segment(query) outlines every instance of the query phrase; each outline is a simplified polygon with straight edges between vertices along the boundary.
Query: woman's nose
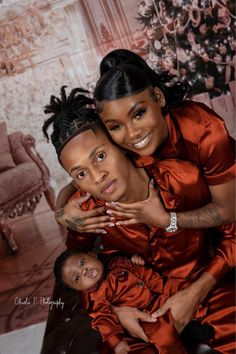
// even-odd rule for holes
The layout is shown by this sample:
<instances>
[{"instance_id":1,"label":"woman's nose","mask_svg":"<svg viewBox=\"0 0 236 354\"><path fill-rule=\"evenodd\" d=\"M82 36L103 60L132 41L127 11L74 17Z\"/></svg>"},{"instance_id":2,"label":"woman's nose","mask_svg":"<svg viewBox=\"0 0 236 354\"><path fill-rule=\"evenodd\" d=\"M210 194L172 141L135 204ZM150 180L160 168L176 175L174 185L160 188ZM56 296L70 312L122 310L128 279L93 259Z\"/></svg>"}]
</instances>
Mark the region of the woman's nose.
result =
<instances>
[{"instance_id":1,"label":"woman's nose","mask_svg":"<svg viewBox=\"0 0 236 354\"><path fill-rule=\"evenodd\" d=\"M131 125L127 126L127 134L128 138L133 140L139 138L141 133L142 133L142 129L140 128L135 127L133 124L129 124Z\"/></svg>"},{"instance_id":2,"label":"woman's nose","mask_svg":"<svg viewBox=\"0 0 236 354\"><path fill-rule=\"evenodd\" d=\"M103 171L101 171L98 169L96 170L94 170L93 173L93 179L95 183L100 183L104 181L107 175L107 172Z\"/></svg>"}]
</instances>

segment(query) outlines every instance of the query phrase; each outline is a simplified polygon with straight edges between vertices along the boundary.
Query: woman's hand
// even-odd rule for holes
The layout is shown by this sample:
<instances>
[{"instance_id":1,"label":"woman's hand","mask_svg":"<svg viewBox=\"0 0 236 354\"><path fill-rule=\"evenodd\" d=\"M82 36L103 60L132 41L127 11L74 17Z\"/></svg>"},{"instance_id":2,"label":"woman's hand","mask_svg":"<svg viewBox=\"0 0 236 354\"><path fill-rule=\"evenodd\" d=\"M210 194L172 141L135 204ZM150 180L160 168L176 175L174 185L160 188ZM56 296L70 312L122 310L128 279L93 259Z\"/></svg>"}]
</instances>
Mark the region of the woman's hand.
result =
<instances>
[{"instance_id":1,"label":"woman's hand","mask_svg":"<svg viewBox=\"0 0 236 354\"><path fill-rule=\"evenodd\" d=\"M154 322L156 321L156 319L151 317L150 314L141 311L136 308L132 307L124 307L126 306L119 307L115 307L113 306L112 308L116 315L121 325L129 332L131 336L142 339L146 342L150 342L147 336L140 325L139 321Z\"/></svg>"},{"instance_id":2,"label":"woman's hand","mask_svg":"<svg viewBox=\"0 0 236 354\"><path fill-rule=\"evenodd\" d=\"M185 326L193 319L199 305L199 299L193 296L189 288L182 290L177 293L169 298L162 307L160 307L157 311L152 314L152 317L155 318L159 317L165 314L169 309L171 313L174 321L175 327L178 333L181 333Z\"/></svg>"},{"instance_id":3,"label":"woman's hand","mask_svg":"<svg viewBox=\"0 0 236 354\"><path fill-rule=\"evenodd\" d=\"M97 233L107 233L104 229L106 227L110 227L114 226L113 220L109 215L104 215L106 212L106 207L101 207L97 208L90 211L85 211L81 210L81 205L90 198L90 193L78 199L74 199L68 202L64 207L60 209L55 212L56 221L60 224L65 226L72 230L80 232Z\"/></svg>"},{"instance_id":4,"label":"woman's hand","mask_svg":"<svg viewBox=\"0 0 236 354\"><path fill-rule=\"evenodd\" d=\"M123 340L119 342L114 349L115 354L127 354L130 350L130 348L127 342Z\"/></svg>"},{"instance_id":5,"label":"woman's hand","mask_svg":"<svg viewBox=\"0 0 236 354\"><path fill-rule=\"evenodd\" d=\"M164 314L170 309L174 322L174 324L178 333L181 333L187 324L193 319L198 307L210 291L214 286L216 282L215 278L209 273L206 272L201 275L201 277L193 283L187 288L178 292L167 300L164 305L154 312L151 316L156 319Z\"/></svg>"},{"instance_id":6,"label":"woman's hand","mask_svg":"<svg viewBox=\"0 0 236 354\"><path fill-rule=\"evenodd\" d=\"M144 223L150 225L161 227L166 227L169 223L169 214L164 208L162 204L152 183L150 181L149 186L149 194L148 198L143 201L138 202L130 204L121 203L117 202L106 203L106 206L112 208L107 210L107 214L116 218L121 218L125 220L116 221L116 225L128 225L140 223Z\"/></svg>"}]
</instances>

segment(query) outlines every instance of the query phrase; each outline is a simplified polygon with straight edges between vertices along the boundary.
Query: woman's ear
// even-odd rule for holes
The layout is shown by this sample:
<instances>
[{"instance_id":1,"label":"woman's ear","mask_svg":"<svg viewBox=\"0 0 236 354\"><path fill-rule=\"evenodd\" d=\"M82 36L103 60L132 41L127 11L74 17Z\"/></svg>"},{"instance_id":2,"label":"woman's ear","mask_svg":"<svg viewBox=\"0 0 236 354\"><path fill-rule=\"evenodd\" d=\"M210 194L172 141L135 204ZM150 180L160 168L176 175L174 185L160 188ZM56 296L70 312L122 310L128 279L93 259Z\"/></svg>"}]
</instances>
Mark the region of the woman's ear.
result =
<instances>
[{"instance_id":1,"label":"woman's ear","mask_svg":"<svg viewBox=\"0 0 236 354\"><path fill-rule=\"evenodd\" d=\"M165 107L166 103L165 97L163 92L157 87L154 87L154 92L158 100L158 103L159 101L161 107Z\"/></svg>"}]
</instances>

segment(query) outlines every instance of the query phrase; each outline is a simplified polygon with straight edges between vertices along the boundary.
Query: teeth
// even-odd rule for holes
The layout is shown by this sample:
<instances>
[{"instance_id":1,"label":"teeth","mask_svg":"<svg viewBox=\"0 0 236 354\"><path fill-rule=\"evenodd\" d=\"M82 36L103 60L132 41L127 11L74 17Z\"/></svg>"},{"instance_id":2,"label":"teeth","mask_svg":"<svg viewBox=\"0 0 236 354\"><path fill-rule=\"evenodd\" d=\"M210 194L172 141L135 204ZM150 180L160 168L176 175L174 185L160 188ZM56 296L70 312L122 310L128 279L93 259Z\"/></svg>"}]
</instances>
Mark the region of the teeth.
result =
<instances>
[{"instance_id":1,"label":"teeth","mask_svg":"<svg viewBox=\"0 0 236 354\"><path fill-rule=\"evenodd\" d=\"M136 148L142 148L146 145L149 140L150 136L150 134L148 134L144 139L137 143L136 143L132 145Z\"/></svg>"}]
</instances>

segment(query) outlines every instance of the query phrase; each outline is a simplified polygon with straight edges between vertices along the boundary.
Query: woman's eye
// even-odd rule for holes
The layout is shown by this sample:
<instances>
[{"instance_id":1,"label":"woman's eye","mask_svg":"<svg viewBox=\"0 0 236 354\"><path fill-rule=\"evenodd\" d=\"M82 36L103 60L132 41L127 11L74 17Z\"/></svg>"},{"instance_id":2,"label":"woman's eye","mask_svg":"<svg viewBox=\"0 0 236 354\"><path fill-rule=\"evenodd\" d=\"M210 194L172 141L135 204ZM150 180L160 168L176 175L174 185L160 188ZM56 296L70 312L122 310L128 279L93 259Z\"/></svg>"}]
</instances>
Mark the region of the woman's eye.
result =
<instances>
[{"instance_id":1,"label":"woman's eye","mask_svg":"<svg viewBox=\"0 0 236 354\"><path fill-rule=\"evenodd\" d=\"M97 161L99 162L103 160L104 160L105 156L105 153L100 153L97 157Z\"/></svg>"},{"instance_id":2,"label":"woman's eye","mask_svg":"<svg viewBox=\"0 0 236 354\"><path fill-rule=\"evenodd\" d=\"M79 179L81 179L85 177L86 176L86 172L84 171L82 171L78 173L76 177Z\"/></svg>"},{"instance_id":3,"label":"woman's eye","mask_svg":"<svg viewBox=\"0 0 236 354\"><path fill-rule=\"evenodd\" d=\"M121 129L122 125L120 124L116 124L114 125L113 125L109 127L107 127L108 130L113 131Z\"/></svg>"},{"instance_id":4,"label":"woman's eye","mask_svg":"<svg viewBox=\"0 0 236 354\"><path fill-rule=\"evenodd\" d=\"M85 260L83 259L80 260L80 264L82 267L85 263Z\"/></svg>"},{"instance_id":5,"label":"woman's eye","mask_svg":"<svg viewBox=\"0 0 236 354\"><path fill-rule=\"evenodd\" d=\"M135 115L135 119L139 119L143 116L146 111L146 109L143 109L139 110L135 113L134 117Z\"/></svg>"}]
</instances>

